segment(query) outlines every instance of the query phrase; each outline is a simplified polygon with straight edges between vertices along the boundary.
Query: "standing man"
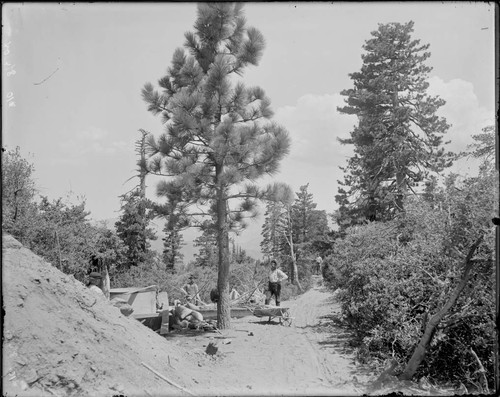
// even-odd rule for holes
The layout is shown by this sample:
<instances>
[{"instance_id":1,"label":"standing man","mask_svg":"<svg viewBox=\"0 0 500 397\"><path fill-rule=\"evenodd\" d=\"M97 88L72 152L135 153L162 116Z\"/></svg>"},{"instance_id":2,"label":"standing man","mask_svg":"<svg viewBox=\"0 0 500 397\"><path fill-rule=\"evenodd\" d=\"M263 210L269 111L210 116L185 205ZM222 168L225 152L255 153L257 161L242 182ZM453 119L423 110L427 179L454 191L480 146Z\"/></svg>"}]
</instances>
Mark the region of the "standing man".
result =
<instances>
[{"instance_id":1,"label":"standing man","mask_svg":"<svg viewBox=\"0 0 500 397\"><path fill-rule=\"evenodd\" d=\"M185 291L186 295L186 301L195 305L199 305L201 301L200 297L199 296L199 290L197 285L194 281L194 276L190 275L188 283L184 285L183 290Z\"/></svg>"},{"instance_id":2,"label":"standing man","mask_svg":"<svg viewBox=\"0 0 500 397\"><path fill-rule=\"evenodd\" d=\"M267 306L274 295L277 306L281 306L280 305L281 281L287 280L288 276L280 269L279 269L277 261L274 258L271 262L271 270L269 274L268 292L266 298L265 303Z\"/></svg>"},{"instance_id":3,"label":"standing man","mask_svg":"<svg viewBox=\"0 0 500 397\"><path fill-rule=\"evenodd\" d=\"M315 274L317 275L321 275L322 273L322 264L323 260L319 254L315 260L316 261Z\"/></svg>"}]
</instances>

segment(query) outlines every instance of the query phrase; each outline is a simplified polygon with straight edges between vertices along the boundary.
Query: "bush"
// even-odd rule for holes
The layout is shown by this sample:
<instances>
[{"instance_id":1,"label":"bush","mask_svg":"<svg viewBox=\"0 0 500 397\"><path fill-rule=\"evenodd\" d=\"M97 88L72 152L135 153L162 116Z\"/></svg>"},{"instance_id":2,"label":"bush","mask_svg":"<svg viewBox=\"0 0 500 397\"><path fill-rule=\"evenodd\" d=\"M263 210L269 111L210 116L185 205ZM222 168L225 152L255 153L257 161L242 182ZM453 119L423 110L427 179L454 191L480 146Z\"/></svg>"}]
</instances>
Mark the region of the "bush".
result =
<instances>
[{"instance_id":1,"label":"bush","mask_svg":"<svg viewBox=\"0 0 500 397\"><path fill-rule=\"evenodd\" d=\"M489 222L494 213L495 195L491 193L492 181L489 186L490 194L486 194L485 176L461 181L448 179L448 185L435 193L433 202L418 198L407 200L405 214L385 223L379 222L351 228L343 239L336 242L335 253L326 259L325 276L331 289L340 289L337 298L341 306L341 321L354 331L353 343L368 356L382 358L395 357L400 364L400 370L407 363L420 339L429 318L444 305L460 280L464 265L464 259L473 242L482 234L486 237L475 255L476 264L473 269L473 276L455 304L437 327L425 359L416 376L429 376L441 381L459 381L473 385L479 381L478 364L474 351L487 372L490 388L493 384L494 318L495 308L493 255L494 249L494 230Z\"/></svg>"}]
</instances>

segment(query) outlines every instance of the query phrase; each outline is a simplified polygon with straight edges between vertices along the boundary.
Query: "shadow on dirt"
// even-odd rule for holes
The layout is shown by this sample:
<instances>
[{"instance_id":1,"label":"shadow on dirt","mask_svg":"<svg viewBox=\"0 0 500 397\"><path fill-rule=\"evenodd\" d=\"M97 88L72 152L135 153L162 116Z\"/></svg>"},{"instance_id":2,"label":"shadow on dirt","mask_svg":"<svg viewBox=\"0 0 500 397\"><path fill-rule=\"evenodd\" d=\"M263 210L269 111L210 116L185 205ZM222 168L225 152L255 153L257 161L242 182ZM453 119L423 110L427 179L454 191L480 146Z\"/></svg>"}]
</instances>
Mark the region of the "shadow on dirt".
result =
<instances>
[{"instance_id":1,"label":"shadow on dirt","mask_svg":"<svg viewBox=\"0 0 500 397\"><path fill-rule=\"evenodd\" d=\"M283 325L282 323L280 324L279 320L270 320L272 321L267 320L264 320L260 321L250 321L248 322L252 324L263 325Z\"/></svg>"},{"instance_id":2,"label":"shadow on dirt","mask_svg":"<svg viewBox=\"0 0 500 397\"><path fill-rule=\"evenodd\" d=\"M181 331L171 331L167 334L163 335L162 336L168 339L173 338L177 338L181 339L182 338L203 337L214 337L221 336L220 334L215 331L209 331L187 330L183 330Z\"/></svg>"}]
</instances>

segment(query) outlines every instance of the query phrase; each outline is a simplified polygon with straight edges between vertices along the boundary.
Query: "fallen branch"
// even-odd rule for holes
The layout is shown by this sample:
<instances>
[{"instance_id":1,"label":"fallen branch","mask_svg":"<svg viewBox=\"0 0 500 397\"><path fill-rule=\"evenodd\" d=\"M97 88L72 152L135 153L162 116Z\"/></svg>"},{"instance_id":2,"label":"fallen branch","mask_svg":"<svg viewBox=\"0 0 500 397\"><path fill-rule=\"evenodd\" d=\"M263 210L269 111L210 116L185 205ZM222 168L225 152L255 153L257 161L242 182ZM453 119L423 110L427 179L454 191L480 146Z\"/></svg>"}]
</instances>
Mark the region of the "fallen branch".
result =
<instances>
[{"instance_id":1,"label":"fallen branch","mask_svg":"<svg viewBox=\"0 0 500 397\"><path fill-rule=\"evenodd\" d=\"M194 396L196 395L192 393L188 390L178 385L155 370L143 362L141 362L141 366L142 365L159 377L168 383L177 388L185 392L190 395Z\"/></svg>"},{"instance_id":2,"label":"fallen branch","mask_svg":"<svg viewBox=\"0 0 500 397\"><path fill-rule=\"evenodd\" d=\"M466 258L465 259L465 264L461 279L442 308L437 311L430 319L426 325L424 332L419 342L405 368L403 372L399 377L400 380L411 380L420 364L423 360L428 348L430 345L437 327L443 318L454 305L470 279L471 271L474 264L472 259L475 252L483 240L483 234L472 245Z\"/></svg>"},{"instance_id":3,"label":"fallen branch","mask_svg":"<svg viewBox=\"0 0 500 397\"><path fill-rule=\"evenodd\" d=\"M488 382L486 376L486 371L479 358L475 351L474 351L471 346L470 350L472 354L476 360L478 364L479 368L476 372L477 372L481 374L481 382L482 380L484 390L483 391L487 394L489 394Z\"/></svg>"}]
</instances>

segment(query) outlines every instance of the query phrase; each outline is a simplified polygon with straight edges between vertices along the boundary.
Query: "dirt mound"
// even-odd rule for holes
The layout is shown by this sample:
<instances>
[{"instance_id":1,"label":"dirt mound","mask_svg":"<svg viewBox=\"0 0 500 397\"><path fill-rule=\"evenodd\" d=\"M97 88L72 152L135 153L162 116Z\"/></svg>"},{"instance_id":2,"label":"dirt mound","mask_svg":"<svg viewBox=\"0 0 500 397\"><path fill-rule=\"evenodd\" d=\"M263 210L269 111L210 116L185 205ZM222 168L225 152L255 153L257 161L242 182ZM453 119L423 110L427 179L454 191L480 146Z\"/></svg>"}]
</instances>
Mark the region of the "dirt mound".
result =
<instances>
[{"instance_id":1,"label":"dirt mound","mask_svg":"<svg viewBox=\"0 0 500 397\"><path fill-rule=\"evenodd\" d=\"M152 395L179 395L184 393L156 375L142 363L157 371L178 385L188 389L195 383L188 377L195 372L194 364L185 357L186 351L131 318L124 317L119 310L98 296L72 277L64 274L25 248L11 236L3 235L2 243L3 309L3 396L73 396ZM172 369L175 364L178 370Z\"/></svg>"}]
</instances>

